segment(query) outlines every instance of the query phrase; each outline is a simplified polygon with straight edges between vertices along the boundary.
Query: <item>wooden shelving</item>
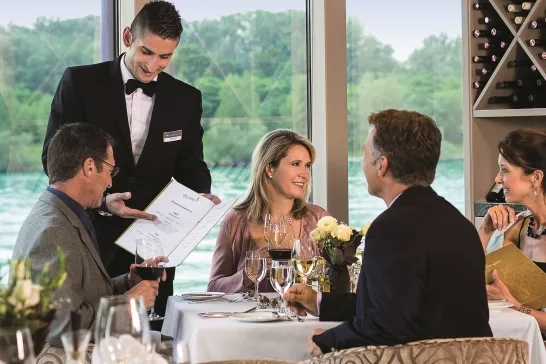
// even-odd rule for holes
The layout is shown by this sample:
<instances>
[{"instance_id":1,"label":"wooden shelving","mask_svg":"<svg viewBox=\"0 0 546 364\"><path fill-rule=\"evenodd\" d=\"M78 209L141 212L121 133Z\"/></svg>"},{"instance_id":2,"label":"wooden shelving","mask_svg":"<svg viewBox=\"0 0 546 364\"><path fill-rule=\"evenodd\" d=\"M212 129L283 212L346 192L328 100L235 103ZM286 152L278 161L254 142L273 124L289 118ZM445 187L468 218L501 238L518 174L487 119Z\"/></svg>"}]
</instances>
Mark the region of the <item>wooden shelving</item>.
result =
<instances>
[{"instance_id":1,"label":"wooden shelving","mask_svg":"<svg viewBox=\"0 0 546 364\"><path fill-rule=\"evenodd\" d=\"M529 11L516 13L508 11L508 5L521 5L522 1L512 0L463 0L463 11L464 99L465 165L466 213L468 218L474 218L474 202L483 201L498 171L498 142L510 131L526 127L544 130L546 126L546 61L541 58L542 52L546 52L546 0L537 0ZM544 40L534 47L528 44L530 39ZM486 9L474 10L474 3L484 4ZM527 87L519 87L513 83L519 79ZM520 25L514 22L515 17L523 17ZM539 22L539 28L530 27L534 20ZM474 88L474 82L482 82L479 89ZM480 37L474 37L474 30L480 30ZM479 56L478 63L472 61L475 56ZM480 71L486 66L485 75Z\"/></svg>"}]
</instances>

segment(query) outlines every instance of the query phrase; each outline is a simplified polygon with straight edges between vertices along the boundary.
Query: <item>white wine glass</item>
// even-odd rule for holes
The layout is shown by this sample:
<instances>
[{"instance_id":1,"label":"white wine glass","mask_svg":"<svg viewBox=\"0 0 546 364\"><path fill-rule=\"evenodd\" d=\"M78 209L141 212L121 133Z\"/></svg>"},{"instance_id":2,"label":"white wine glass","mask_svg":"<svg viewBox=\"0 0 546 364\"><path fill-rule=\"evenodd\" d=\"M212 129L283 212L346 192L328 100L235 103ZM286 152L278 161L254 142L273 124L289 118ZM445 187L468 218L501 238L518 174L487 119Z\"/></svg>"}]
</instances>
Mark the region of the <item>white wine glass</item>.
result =
<instances>
[{"instance_id":1,"label":"white wine glass","mask_svg":"<svg viewBox=\"0 0 546 364\"><path fill-rule=\"evenodd\" d=\"M273 260L270 273L270 281L272 286L275 290L280 296L281 303L279 312L285 314L286 312L284 305L282 303L282 298L284 294L291 287L293 283L293 269L292 264L289 259L288 261L282 260Z\"/></svg>"},{"instance_id":2,"label":"white wine glass","mask_svg":"<svg viewBox=\"0 0 546 364\"><path fill-rule=\"evenodd\" d=\"M163 274L165 269L165 258L162 246L159 241L151 239L137 239L136 242L135 258L136 270L139 276L144 280L152 280L159 281ZM165 318L155 313L154 307L152 307L148 319L151 321L157 321L162 320Z\"/></svg>"},{"instance_id":3,"label":"white wine glass","mask_svg":"<svg viewBox=\"0 0 546 364\"><path fill-rule=\"evenodd\" d=\"M300 239L297 244L294 244L292 261L295 272L302 278L303 283L307 285L308 278L311 276L316 266L318 253L317 246L313 240L309 239Z\"/></svg>"},{"instance_id":4,"label":"white wine glass","mask_svg":"<svg viewBox=\"0 0 546 364\"><path fill-rule=\"evenodd\" d=\"M245 272L250 279L254 282L255 286L255 292L253 297L248 300L252 301L259 301L259 282L265 278L267 271L267 260L262 251L256 250L246 251L245 260Z\"/></svg>"}]
</instances>

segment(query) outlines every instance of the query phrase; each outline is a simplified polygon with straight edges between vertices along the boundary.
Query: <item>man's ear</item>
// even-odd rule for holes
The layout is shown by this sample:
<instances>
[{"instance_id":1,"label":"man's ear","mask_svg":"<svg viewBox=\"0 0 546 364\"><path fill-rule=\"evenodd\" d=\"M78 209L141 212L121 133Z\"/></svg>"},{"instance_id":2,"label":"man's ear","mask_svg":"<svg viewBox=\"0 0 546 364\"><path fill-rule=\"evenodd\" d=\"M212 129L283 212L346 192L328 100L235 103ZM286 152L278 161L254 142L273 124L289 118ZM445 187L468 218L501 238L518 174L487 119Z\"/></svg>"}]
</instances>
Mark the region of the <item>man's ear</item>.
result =
<instances>
[{"instance_id":1,"label":"man's ear","mask_svg":"<svg viewBox=\"0 0 546 364\"><path fill-rule=\"evenodd\" d=\"M132 43L132 35L129 27L125 27L123 31L122 36L123 44L126 46L124 47L130 48Z\"/></svg>"},{"instance_id":2,"label":"man's ear","mask_svg":"<svg viewBox=\"0 0 546 364\"><path fill-rule=\"evenodd\" d=\"M388 160L385 156L381 156L378 160L377 162L378 168L378 175L379 177L383 177L386 175L389 165Z\"/></svg>"},{"instance_id":3,"label":"man's ear","mask_svg":"<svg viewBox=\"0 0 546 364\"><path fill-rule=\"evenodd\" d=\"M84 161L84 162L82 166L82 171L84 176L88 177L94 173L96 173L96 166L93 159L90 157Z\"/></svg>"}]
</instances>

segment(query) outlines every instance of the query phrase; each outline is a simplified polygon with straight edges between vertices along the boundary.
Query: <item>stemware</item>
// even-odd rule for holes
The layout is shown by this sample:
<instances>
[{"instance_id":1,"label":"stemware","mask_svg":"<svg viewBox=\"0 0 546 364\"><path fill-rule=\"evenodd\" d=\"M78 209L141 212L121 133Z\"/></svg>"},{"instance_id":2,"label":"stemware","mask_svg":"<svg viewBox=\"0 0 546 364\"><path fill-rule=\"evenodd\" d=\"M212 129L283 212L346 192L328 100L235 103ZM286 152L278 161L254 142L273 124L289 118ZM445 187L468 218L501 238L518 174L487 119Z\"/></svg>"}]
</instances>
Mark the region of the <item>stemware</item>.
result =
<instances>
[{"instance_id":1,"label":"stemware","mask_svg":"<svg viewBox=\"0 0 546 364\"><path fill-rule=\"evenodd\" d=\"M0 328L0 364L34 364L36 361L30 330L26 328L15 329L11 328Z\"/></svg>"},{"instance_id":2,"label":"stemware","mask_svg":"<svg viewBox=\"0 0 546 364\"><path fill-rule=\"evenodd\" d=\"M250 250L246 252L245 261L245 272L250 279L254 282L255 286L255 292L253 297L248 300L250 301L259 301L259 282L265 278L267 270L267 259L261 251L257 250Z\"/></svg>"},{"instance_id":3,"label":"stemware","mask_svg":"<svg viewBox=\"0 0 546 364\"><path fill-rule=\"evenodd\" d=\"M318 254L317 246L313 240L309 239L301 239L295 244L294 244L292 261L295 272L302 278L303 284L307 284L307 281L309 277L313 272L317 262L317 258Z\"/></svg>"},{"instance_id":4,"label":"stemware","mask_svg":"<svg viewBox=\"0 0 546 364\"><path fill-rule=\"evenodd\" d=\"M97 318L95 324L95 349L93 355L97 354L102 364L132 363L130 358L138 358L140 354L149 352L151 349L151 334L145 306L142 297L112 296L100 298Z\"/></svg>"},{"instance_id":5,"label":"stemware","mask_svg":"<svg viewBox=\"0 0 546 364\"><path fill-rule=\"evenodd\" d=\"M281 302L282 304L282 297L285 292L292 286L293 282L293 269L292 265L290 261L277 261L273 260L272 263L270 275L270 280L273 288L279 293ZM285 308L281 303L279 313L286 313Z\"/></svg>"},{"instance_id":6,"label":"stemware","mask_svg":"<svg viewBox=\"0 0 546 364\"><path fill-rule=\"evenodd\" d=\"M61 342L62 342L66 357L66 364L85 364L88 345L91 337L91 332L86 329L77 329L79 330L70 331L66 332L61 335Z\"/></svg>"},{"instance_id":7,"label":"stemware","mask_svg":"<svg viewBox=\"0 0 546 364\"><path fill-rule=\"evenodd\" d=\"M165 265L163 260L164 256L163 250L160 242L152 239L137 239L136 242L135 259L136 269L139 276L145 280L159 280L164 273ZM165 318L155 313L154 307L152 307L148 317L149 321L155 321L162 320Z\"/></svg>"}]
</instances>

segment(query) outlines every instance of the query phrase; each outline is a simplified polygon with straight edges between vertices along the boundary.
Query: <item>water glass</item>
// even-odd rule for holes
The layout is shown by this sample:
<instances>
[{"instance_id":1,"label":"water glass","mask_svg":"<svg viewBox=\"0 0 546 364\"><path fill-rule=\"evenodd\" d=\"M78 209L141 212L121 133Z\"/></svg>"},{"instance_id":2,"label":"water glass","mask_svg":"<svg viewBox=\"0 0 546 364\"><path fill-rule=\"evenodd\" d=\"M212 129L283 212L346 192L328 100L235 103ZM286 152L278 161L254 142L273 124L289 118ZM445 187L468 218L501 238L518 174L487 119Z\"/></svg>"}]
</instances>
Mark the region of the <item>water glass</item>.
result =
<instances>
[{"instance_id":1,"label":"water glass","mask_svg":"<svg viewBox=\"0 0 546 364\"><path fill-rule=\"evenodd\" d=\"M267 259L261 251L256 250L254 251L247 251L245 258L245 272L250 279L254 282L255 286L255 292L253 297L248 300L251 301L259 301L259 283L265 278L267 271Z\"/></svg>"},{"instance_id":2,"label":"water glass","mask_svg":"<svg viewBox=\"0 0 546 364\"><path fill-rule=\"evenodd\" d=\"M10 328L0 328L0 364L35 364L36 360L30 330L27 328L14 329Z\"/></svg>"},{"instance_id":3,"label":"water glass","mask_svg":"<svg viewBox=\"0 0 546 364\"><path fill-rule=\"evenodd\" d=\"M283 294L292 286L293 282L293 272L292 263L289 261L272 261L270 276L270 280L273 287L280 295L280 299L281 303L279 311L281 313L286 313L282 298Z\"/></svg>"}]
</instances>

